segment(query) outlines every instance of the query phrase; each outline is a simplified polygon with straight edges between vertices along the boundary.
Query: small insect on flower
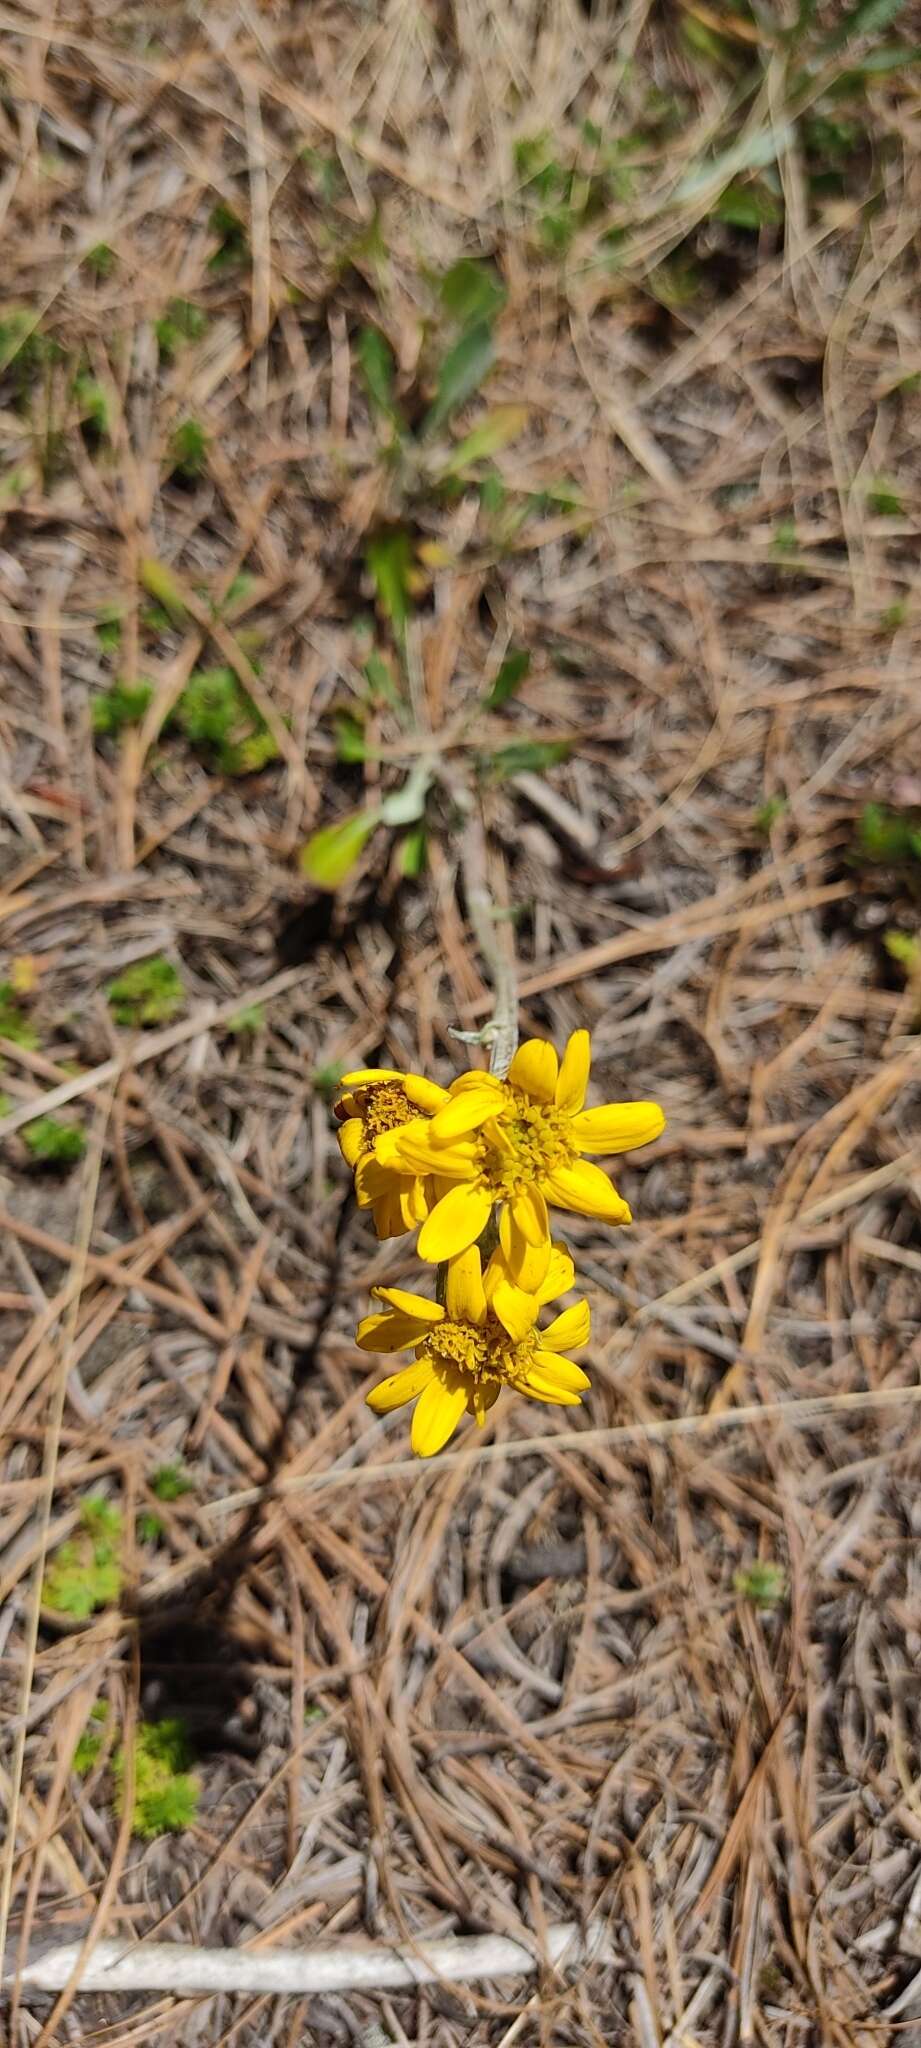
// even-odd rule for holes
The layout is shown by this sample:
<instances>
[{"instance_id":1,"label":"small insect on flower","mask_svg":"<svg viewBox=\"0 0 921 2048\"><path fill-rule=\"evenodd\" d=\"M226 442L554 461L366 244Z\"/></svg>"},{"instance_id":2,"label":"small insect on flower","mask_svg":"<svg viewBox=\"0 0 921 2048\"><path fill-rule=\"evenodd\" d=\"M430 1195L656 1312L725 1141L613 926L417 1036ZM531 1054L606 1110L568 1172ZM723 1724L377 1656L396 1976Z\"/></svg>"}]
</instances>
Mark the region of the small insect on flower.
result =
<instances>
[{"instance_id":1,"label":"small insect on flower","mask_svg":"<svg viewBox=\"0 0 921 2048\"><path fill-rule=\"evenodd\" d=\"M383 1287L372 1290L386 1311L365 1317L357 1331L358 1346L373 1353L414 1349L415 1362L387 1378L367 1395L368 1405L380 1415L416 1400L410 1440L414 1453L427 1458L442 1449L467 1411L481 1427L504 1386L549 1405L579 1405L581 1392L591 1384L585 1372L563 1353L588 1342L591 1315L584 1299L564 1310L542 1331L538 1326L539 1309L573 1286L573 1261L560 1246L552 1246L544 1283L529 1295L514 1285L501 1251L492 1254L484 1274L479 1248L474 1245L447 1263L444 1306L403 1289Z\"/></svg>"},{"instance_id":2,"label":"small insect on flower","mask_svg":"<svg viewBox=\"0 0 921 2048\"><path fill-rule=\"evenodd\" d=\"M590 1034L580 1029L570 1036L561 1064L551 1043L534 1037L518 1049L505 1080L479 1070L462 1075L450 1086L448 1101L432 1113L395 1124L383 1132L374 1149L380 1167L414 1174L439 1197L429 1205L417 1245L423 1259L439 1263L462 1252L480 1236L495 1204L501 1204L500 1241L513 1279L526 1290L540 1285L547 1273L551 1246L548 1204L617 1225L631 1222L631 1211L602 1170L581 1155L623 1153L658 1138L666 1120L655 1102L637 1101L584 1109L590 1066Z\"/></svg>"},{"instance_id":3,"label":"small insect on flower","mask_svg":"<svg viewBox=\"0 0 921 2048\"><path fill-rule=\"evenodd\" d=\"M379 1239L401 1235L424 1221L435 1199L434 1189L415 1170L394 1164L383 1165L379 1157L379 1140L410 1122L423 1123L451 1100L446 1090L422 1076L382 1068L357 1070L344 1076L341 1084L345 1092L335 1105L340 1150L355 1176L356 1197L359 1207L370 1208Z\"/></svg>"}]
</instances>

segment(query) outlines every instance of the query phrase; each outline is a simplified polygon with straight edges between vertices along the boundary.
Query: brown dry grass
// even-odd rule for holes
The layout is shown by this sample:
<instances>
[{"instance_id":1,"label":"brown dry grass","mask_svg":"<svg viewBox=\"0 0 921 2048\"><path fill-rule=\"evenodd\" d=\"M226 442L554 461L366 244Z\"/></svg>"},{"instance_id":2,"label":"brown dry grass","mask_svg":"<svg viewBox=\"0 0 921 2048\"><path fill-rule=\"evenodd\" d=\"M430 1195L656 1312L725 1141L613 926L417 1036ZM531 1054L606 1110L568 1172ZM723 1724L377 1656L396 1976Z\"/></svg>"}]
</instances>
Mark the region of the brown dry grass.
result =
<instances>
[{"instance_id":1,"label":"brown dry grass","mask_svg":"<svg viewBox=\"0 0 921 2048\"><path fill-rule=\"evenodd\" d=\"M577 1974L381 2001L25 1999L9 2017L12 2041L501 2044L880 2048L921 2026L917 1498L921 1159L913 998L879 944L881 927L918 920L905 878L847 865L863 803L920 799L917 400L895 388L921 367L917 305L918 97L899 73L874 86L861 185L814 206L797 129L781 163L787 228L746 237L711 222L707 184L683 185L725 138L732 79L682 44L681 12L711 27L720 11L457 0L455 7L242 5L233 9L6 10L0 102L5 293L59 343L26 407L3 385L0 586L4 944L33 963L38 1051L5 1042L3 1492L0 1793L13 1805L9 1950L90 1931L243 1947L497 1930L538 1948L548 1922L602 1916L621 1960ZM462 1060L449 1028L489 1012L458 886L458 786L468 719L477 745L574 736L569 764L484 793L494 894L516 907L523 1026L555 1037L590 1024L602 1094L657 1095L670 1115L666 1138L619 1176L639 1219L629 1234L572 1226L594 1312L593 1392L575 1430L510 1403L432 1469L406 1464L404 1417L373 1421L351 1329L370 1282L415 1270L406 1242L374 1248L352 1207L316 1072L382 1054L449 1077ZM426 280L463 253L495 256L509 291L489 398L528 406L526 433L497 460L509 490L539 493L568 477L579 506L535 508L508 549L488 545L471 495L414 506L416 537L441 544L409 634L416 721L441 754L428 877L403 884L377 839L331 926L297 872L297 848L416 747L383 712L373 732L384 767L337 762L330 712L355 701L365 534L394 510L353 354L362 321L385 325L411 389L432 293ZM511 145L543 129L572 151L586 116L609 133L641 129L654 85L680 112L608 224L627 228L622 269L598 268L587 227L562 261L537 248ZM129 1736L140 1714L185 1713L204 1789L195 1827L145 1845L114 1814L107 1760L78 1778L72 1750L97 1697ZM162 1541L132 1541L123 1604L68 1632L37 1612L38 1572L91 1490L163 1518ZM255 778L225 778L157 725L199 660L229 662L255 691L284 757ZM181 964L189 1008L160 1038L115 1029L104 985L152 951ZM113 678L94 628L113 598L123 607L120 671L155 681L155 710L120 746L93 743L88 699ZM84 1165L59 1177L28 1166L17 1131L56 1088L91 1135ZM734 34L766 58L756 119L783 125L785 81L776 35L743 11ZM189 601L181 630L146 623L141 563L168 564ZM531 676L504 713L474 711L509 639L532 650ZM203 340L159 359L151 324L178 295L208 312ZM762 1614L733 1592L733 1574L759 1557L785 1566L789 1598ZM170 475L170 437L191 416L210 434L204 474L187 488ZM249 259L215 273L209 217L221 198L246 225ZM70 381L79 360L106 395L109 441L80 432ZM166 1507L149 1490L156 1467L183 1458L195 1490ZM897 476L900 516L868 510L867 482ZM699 275L690 297L667 269L692 238ZM226 1032L240 1006L266 1004L254 1037ZM220 624L211 615L243 568L251 581ZM775 794L789 804L766 838L754 815ZM305 145L336 162L329 201ZM116 259L105 277L82 260L102 242Z\"/></svg>"}]
</instances>

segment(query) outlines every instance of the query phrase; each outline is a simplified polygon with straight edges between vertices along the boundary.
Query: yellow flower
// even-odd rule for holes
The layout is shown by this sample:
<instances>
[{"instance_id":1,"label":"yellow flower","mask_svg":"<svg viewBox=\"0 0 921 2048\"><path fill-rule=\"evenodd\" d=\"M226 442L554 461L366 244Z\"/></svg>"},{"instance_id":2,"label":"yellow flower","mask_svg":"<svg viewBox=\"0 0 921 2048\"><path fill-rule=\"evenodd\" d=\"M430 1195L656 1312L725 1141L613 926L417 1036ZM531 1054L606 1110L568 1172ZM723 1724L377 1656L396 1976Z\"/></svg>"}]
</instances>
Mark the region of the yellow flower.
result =
<instances>
[{"instance_id":1,"label":"yellow flower","mask_svg":"<svg viewBox=\"0 0 921 2048\"><path fill-rule=\"evenodd\" d=\"M397 1166L434 1183L435 1200L419 1234L418 1249L424 1259L438 1263L458 1254L480 1236L495 1204L501 1204L500 1241L514 1281L528 1290L542 1283L551 1253L548 1204L617 1225L631 1222L630 1210L601 1169L581 1156L586 1153L619 1153L646 1144L660 1135L666 1121L658 1104L640 1101L583 1109L591 1065L589 1032L580 1029L571 1035L561 1064L549 1042L533 1038L518 1048L505 1081L479 1070L462 1076L450 1086L449 1100L428 1119L414 1119L382 1135L377 1155L382 1165Z\"/></svg>"},{"instance_id":2,"label":"yellow flower","mask_svg":"<svg viewBox=\"0 0 921 2048\"><path fill-rule=\"evenodd\" d=\"M588 1342L591 1315L584 1299L557 1316L543 1332L536 1326L540 1307L573 1285L573 1262L562 1248L553 1245L544 1284L532 1295L513 1287L501 1254L492 1254L484 1276L479 1249L473 1245L447 1264L444 1306L401 1288L375 1287L373 1295L387 1305L387 1312L371 1314L360 1323L356 1337L360 1348L377 1353L414 1348L415 1362L387 1378L367 1395L368 1404L380 1415L416 1399L411 1435L412 1451L426 1458L443 1448L466 1411L481 1425L504 1385L546 1404L577 1405L590 1382L580 1367L561 1353Z\"/></svg>"},{"instance_id":3,"label":"yellow flower","mask_svg":"<svg viewBox=\"0 0 921 2048\"><path fill-rule=\"evenodd\" d=\"M399 1235L423 1222L436 1198L434 1188L412 1169L382 1164L377 1154L381 1137L412 1121L425 1121L451 1100L447 1091L423 1077L387 1069L361 1069L342 1077L345 1091L336 1104L335 1113L339 1120L338 1141L347 1164L354 1170L357 1205L371 1210L379 1239Z\"/></svg>"}]
</instances>

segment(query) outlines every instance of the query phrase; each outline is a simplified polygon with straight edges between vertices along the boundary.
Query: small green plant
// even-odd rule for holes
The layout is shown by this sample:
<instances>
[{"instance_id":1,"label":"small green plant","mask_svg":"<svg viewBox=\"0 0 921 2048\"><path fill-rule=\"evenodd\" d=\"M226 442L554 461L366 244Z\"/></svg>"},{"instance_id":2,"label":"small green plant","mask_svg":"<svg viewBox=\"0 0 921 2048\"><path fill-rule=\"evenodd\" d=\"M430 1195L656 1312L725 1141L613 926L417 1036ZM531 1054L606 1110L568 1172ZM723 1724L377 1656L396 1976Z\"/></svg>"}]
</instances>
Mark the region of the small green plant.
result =
<instances>
[{"instance_id":1,"label":"small green plant","mask_svg":"<svg viewBox=\"0 0 921 2048\"><path fill-rule=\"evenodd\" d=\"M104 386L88 372L80 370L74 378L72 387L74 399L83 425L92 429L94 434L101 439L108 434L110 425L109 398Z\"/></svg>"},{"instance_id":2,"label":"small green plant","mask_svg":"<svg viewBox=\"0 0 921 2048\"><path fill-rule=\"evenodd\" d=\"M25 1125L21 1134L36 1163L57 1167L69 1167L84 1155L86 1147L86 1135L79 1126L62 1124L52 1117L43 1116Z\"/></svg>"},{"instance_id":3,"label":"small green plant","mask_svg":"<svg viewBox=\"0 0 921 2048\"><path fill-rule=\"evenodd\" d=\"M219 771L231 775L241 775L257 771L278 757L278 746L252 701L232 670L228 668L195 671L179 698L174 715L175 721L191 743L213 750Z\"/></svg>"},{"instance_id":4,"label":"small green plant","mask_svg":"<svg viewBox=\"0 0 921 2048\"><path fill-rule=\"evenodd\" d=\"M172 1462L158 1467L151 1476L150 1485L152 1491L158 1499L164 1502L172 1502L193 1490L194 1482L178 1463Z\"/></svg>"},{"instance_id":5,"label":"small green plant","mask_svg":"<svg viewBox=\"0 0 921 2048\"><path fill-rule=\"evenodd\" d=\"M775 1562L757 1560L748 1566L740 1568L734 1573L733 1582L734 1589L738 1596L760 1610L768 1610L780 1603L786 1597L787 1583L784 1568Z\"/></svg>"},{"instance_id":6,"label":"small green plant","mask_svg":"<svg viewBox=\"0 0 921 2048\"><path fill-rule=\"evenodd\" d=\"M118 681L106 692L96 694L91 701L92 729L101 736L116 737L128 726L140 724L154 695L153 685L143 678L133 685Z\"/></svg>"},{"instance_id":7,"label":"small green plant","mask_svg":"<svg viewBox=\"0 0 921 2048\"><path fill-rule=\"evenodd\" d=\"M136 1528L138 1542L156 1544L164 1534L164 1526L161 1518L149 1510L142 1510L137 1517Z\"/></svg>"},{"instance_id":8,"label":"small green plant","mask_svg":"<svg viewBox=\"0 0 921 2048\"><path fill-rule=\"evenodd\" d=\"M753 824L756 831L767 838L773 827L789 808L788 799L780 794L773 794L754 812Z\"/></svg>"},{"instance_id":9,"label":"small green plant","mask_svg":"<svg viewBox=\"0 0 921 2048\"><path fill-rule=\"evenodd\" d=\"M196 1818L200 1793L200 1779L189 1771L191 1752L184 1724L179 1718L165 1718L159 1722L139 1722L134 1749L134 1792L131 1816L133 1831L147 1840L167 1833L179 1832L192 1824ZM125 1768L124 1749L120 1747L112 1761L116 1787L116 1811L123 1811Z\"/></svg>"},{"instance_id":10,"label":"small green plant","mask_svg":"<svg viewBox=\"0 0 921 2048\"><path fill-rule=\"evenodd\" d=\"M208 267L213 272L220 272L246 260L248 253L248 243L245 228L239 216L227 202L220 200L214 207L209 218L209 228L217 240L217 245L209 260Z\"/></svg>"},{"instance_id":11,"label":"small green plant","mask_svg":"<svg viewBox=\"0 0 921 2048\"><path fill-rule=\"evenodd\" d=\"M520 740L508 744L481 758L481 768L495 779L500 781L524 772L541 773L569 758L571 747L567 741L538 741Z\"/></svg>"},{"instance_id":12,"label":"small green plant","mask_svg":"<svg viewBox=\"0 0 921 2048\"><path fill-rule=\"evenodd\" d=\"M190 418L181 422L173 432L171 443L171 459L173 471L188 481L193 481L200 476L205 466L209 438L205 429L199 421Z\"/></svg>"},{"instance_id":13,"label":"small green plant","mask_svg":"<svg viewBox=\"0 0 921 2048\"><path fill-rule=\"evenodd\" d=\"M38 1033L18 1002L13 986L8 980L0 983L0 1038L5 1038L25 1049L34 1050L38 1045Z\"/></svg>"},{"instance_id":14,"label":"small green plant","mask_svg":"<svg viewBox=\"0 0 921 2048\"><path fill-rule=\"evenodd\" d=\"M266 1020L264 1008L259 1004L246 1006L227 1021L225 1028L231 1034L241 1036L254 1035L265 1027Z\"/></svg>"},{"instance_id":15,"label":"small green plant","mask_svg":"<svg viewBox=\"0 0 921 2048\"><path fill-rule=\"evenodd\" d=\"M173 298L168 305L166 314L154 322L154 329L160 354L167 359L172 358L184 343L193 343L201 339L207 329L208 323L207 315L192 303L181 298Z\"/></svg>"},{"instance_id":16,"label":"small green plant","mask_svg":"<svg viewBox=\"0 0 921 2048\"><path fill-rule=\"evenodd\" d=\"M103 1749L105 1739L102 1727L108 1717L108 1708L105 1702L97 1701L90 1710L89 1722L76 1743L73 1759L73 1770L82 1777L89 1775Z\"/></svg>"},{"instance_id":17,"label":"small green plant","mask_svg":"<svg viewBox=\"0 0 921 2048\"><path fill-rule=\"evenodd\" d=\"M530 671L531 657L527 650L510 650L501 663L490 689L484 698L484 707L491 710L499 709L514 696Z\"/></svg>"},{"instance_id":18,"label":"small green plant","mask_svg":"<svg viewBox=\"0 0 921 2048\"><path fill-rule=\"evenodd\" d=\"M46 1608L85 1621L94 1611L118 1601L123 1576L119 1557L122 1525L119 1510L100 1496L90 1496L82 1504L80 1512L81 1527L75 1536L61 1545L49 1565L42 1585L42 1599Z\"/></svg>"},{"instance_id":19,"label":"small green plant","mask_svg":"<svg viewBox=\"0 0 921 2048\"><path fill-rule=\"evenodd\" d=\"M865 806L858 822L856 851L858 858L875 864L894 865L921 860L921 821L909 814L895 811L884 805L870 803Z\"/></svg>"},{"instance_id":20,"label":"small green plant","mask_svg":"<svg viewBox=\"0 0 921 2048\"><path fill-rule=\"evenodd\" d=\"M91 273L101 280L108 278L114 271L117 260L114 250L105 242L99 242L88 251L83 260L86 267Z\"/></svg>"},{"instance_id":21,"label":"small green plant","mask_svg":"<svg viewBox=\"0 0 921 2048\"><path fill-rule=\"evenodd\" d=\"M884 933L884 945L889 956L905 969L906 977L913 978L921 976L921 937L894 929Z\"/></svg>"},{"instance_id":22,"label":"small green plant","mask_svg":"<svg viewBox=\"0 0 921 2048\"><path fill-rule=\"evenodd\" d=\"M129 1029L168 1023L183 1007L186 999L183 982L175 966L164 956L159 955L134 964L108 985L106 994L116 1022Z\"/></svg>"},{"instance_id":23,"label":"small green plant","mask_svg":"<svg viewBox=\"0 0 921 2048\"><path fill-rule=\"evenodd\" d=\"M97 614L95 632L100 650L105 653L116 653L120 645L122 629L122 607L114 602L101 607Z\"/></svg>"}]
</instances>

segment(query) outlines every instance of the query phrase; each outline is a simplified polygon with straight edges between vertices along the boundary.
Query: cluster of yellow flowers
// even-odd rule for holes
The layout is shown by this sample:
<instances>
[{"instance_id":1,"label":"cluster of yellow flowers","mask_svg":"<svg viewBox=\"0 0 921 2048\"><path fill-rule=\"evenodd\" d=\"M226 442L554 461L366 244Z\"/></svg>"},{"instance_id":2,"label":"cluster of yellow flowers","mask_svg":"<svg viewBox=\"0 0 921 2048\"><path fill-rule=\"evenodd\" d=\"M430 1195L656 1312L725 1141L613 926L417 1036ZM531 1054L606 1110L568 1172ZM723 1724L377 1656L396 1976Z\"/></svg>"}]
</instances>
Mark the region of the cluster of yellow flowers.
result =
<instances>
[{"instance_id":1,"label":"cluster of yellow flowers","mask_svg":"<svg viewBox=\"0 0 921 2048\"><path fill-rule=\"evenodd\" d=\"M565 1353L588 1342L590 1311L583 1299L540 1329L539 1310L573 1288L573 1258L551 1238L548 1205L619 1225L631 1222L630 1210L602 1170L582 1155L621 1153L653 1141L665 1127L658 1104L642 1101L584 1109L590 1069L590 1034L581 1029L570 1036L561 1062L551 1043L534 1037L519 1047L505 1079L482 1071L467 1072L446 1089L421 1076L388 1069L363 1069L344 1076L336 1110L341 1151L354 1173L358 1205L369 1209L381 1239L419 1229L418 1254L440 1270L439 1300L395 1287L371 1290L385 1308L361 1320L356 1341L364 1350L386 1353L413 1349L414 1362L382 1381L367 1397L378 1414L415 1400L411 1448L423 1457L441 1450L466 1411L481 1425L504 1385L547 1404L577 1405L589 1378Z\"/></svg>"}]
</instances>

